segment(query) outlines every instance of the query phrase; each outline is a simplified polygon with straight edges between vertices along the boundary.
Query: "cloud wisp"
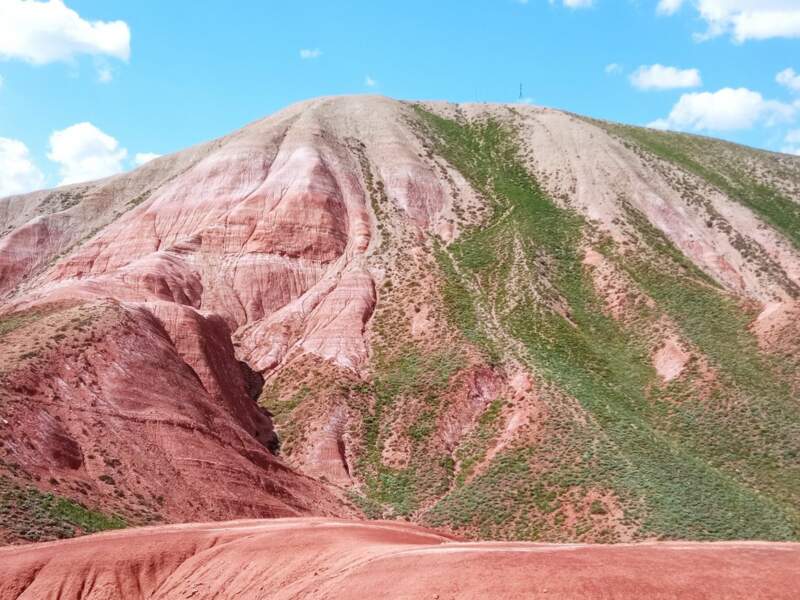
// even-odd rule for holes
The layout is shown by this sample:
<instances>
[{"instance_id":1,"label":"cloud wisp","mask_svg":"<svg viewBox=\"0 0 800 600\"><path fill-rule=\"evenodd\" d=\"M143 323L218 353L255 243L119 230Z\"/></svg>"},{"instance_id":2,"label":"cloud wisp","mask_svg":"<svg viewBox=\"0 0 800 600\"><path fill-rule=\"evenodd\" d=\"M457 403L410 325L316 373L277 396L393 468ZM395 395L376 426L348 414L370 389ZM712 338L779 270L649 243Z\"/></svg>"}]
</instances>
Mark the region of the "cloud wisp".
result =
<instances>
[{"instance_id":1,"label":"cloud wisp","mask_svg":"<svg viewBox=\"0 0 800 600\"><path fill-rule=\"evenodd\" d=\"M796 73L793 68L787 68L780 72L776 76L776 82L795 93L800 93L800 74Z\"/></svg>"},{"instance_id":2,"label":"cloud wisp","mask_svg":"<svg viewBox=\"0 0 800 600\"><path fill-rule=\"evenodd\" d=\"M668 117L652 122L647 126L658 129L690 130L697 131L725 131L749 129L758 124L769 126L791 122L797 113L798 107L792 104L766 99L758 92L743 88L724 88L714 92L699 92L683 94L673 107Z\"/></svg>"},{"instance_id":3,"label":"cloud wisp","mask_svg":"<svg viewBox=\"0 0 800 600\"><path fill-rule=\"evenodd\" d=\"M145 152L146 153L135 153L133 161L136 166L140 166L145 164L153 160L162 156L162 154Z\"/></svg>"},{"instance_id":4,"label":"cloud wisp","mask_svg":"<svg viewBox=\"0 0 800 600\"><path fill-rule=\"evenodd\" d=\"M796 129L788 132L784 138L785 146L781 149L785 153L792 154L800 156L800 129Z\"/></svg>"},{"instance_id":5,"label":"cloud wisp","mask_svg":"<svg viewBox=\"0 0 800 600\"><path fill-rule=\"evenodd\" d=\"M664 66L660 64L656 64L647 66L643 65L630 75L630 83L639 90L664 90L699 87L703 84L699 70L694 68L688 69L681 69L671 66Z\"/></svg>"},{"instance_id":6,"label":"cloud wisp","mask_svg":"<svg viewBox=\"0 0 800 600\"><path fill-rule=\"evenodd\" d=\"M561 0L562 4L566 7L573 9L582 8L591 8L594 4L594 0ZM550 4L555 4L557 0L549 0Z\"/></svg>"},{"instance_id":7,"label":"cloud wisp","mask_svg":"<svg viewBox=\"0 0 800 600\"><path fill-rule=\"evenodd\" d=\"M319 58L322 54L321 50L317 48L312 49L306 48L302 48L304 49L300 49L299 54L300 58L304 60L311 60Z\"/></svg>"},{"instance_id":8,"label":"cloud wisp","mask_svg":"<svg viewBox=\"0 0 800 600\"><path fill-rule=\"evenodd\" d=\"M700 17L707 25L706 31L695 36L697 42L728 34L735 42L740 43L751 40L762 40L774 38L800 38L800 3L796 0L696 0L690 3L680 0L660 0L657 6L657 13L664 15L673 15L686 3L695 8Z\"/></svg>"},{"instance_id":9,"label":"cloud wisp","mask_svg":"<svg viewBox=\"0 0 800 600\"><path fill-rule=\"evenodd\" d=\"M676 13L680 9L683 4L683 0L659 0L657 7L657 13L663 15L671 15Z\"/></svg>"},{"instance_id":10,"label":"cloud wisp","mask_svg":"<svg viewBox=\"0 0 800 600\"><path fill-rule=\"evenodd\" d=\"M15 139L0 137L0 197L28 192L43 187L46 178L32 160L28 147L22 142Z\"/></svg>"},{"instance_id":11,"label":"cloud wisp","mask_svg":"<svg viewBox=\"0 0 800 600\"><path fill-rule=\"evenodd\" d=\"M15 0L1 0L0 5L0 58L23 60L31 64L40 65L55 62L70 62L80 55L106 56L126 61L130 58L130 29L124 21L89 21L83 18L75 11L69 8L60 0L50 0L46 2Z\"/></svg>"},{"instance_id":12,"label":"cloud wisp","mask_svg":"<svg viewBox=\"0 0 800 600\"><path fill-rule=\"evenodd\" d=\"M127 150L119 145L118 141L89 122L82 122L52 133L49 140L50 149L47 155L49 159L58 164L61 178L60 185L102 178L124 171L123 162L127 155Z\"/></svg>"}]
</instances>

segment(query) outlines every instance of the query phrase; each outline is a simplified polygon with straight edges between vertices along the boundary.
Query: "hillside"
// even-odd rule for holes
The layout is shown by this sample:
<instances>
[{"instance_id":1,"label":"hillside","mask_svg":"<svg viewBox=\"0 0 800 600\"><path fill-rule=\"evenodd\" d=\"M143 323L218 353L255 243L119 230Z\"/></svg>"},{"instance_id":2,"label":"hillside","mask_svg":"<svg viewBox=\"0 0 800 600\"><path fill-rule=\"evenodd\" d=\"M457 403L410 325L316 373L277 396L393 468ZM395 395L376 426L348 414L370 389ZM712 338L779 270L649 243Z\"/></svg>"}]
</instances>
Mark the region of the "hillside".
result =
<instances>
[{"instance_id":1,"label":"hillside","mask_svg":"<svg viewBox=\"0 0 800 600\"><path fill-rule=\"evenodd\" d=\"M595 542L661 539L799 539L800 525L800 158L758 151L711 139L611 124L534 106L402 102L374 96L324 98L303 102L228 135L112 178L0 199L0 538L9 541L49 539L126 525L254 517L323 516L405 519L471 538Z\"/></svg>"},{"instance_id":2,"label":"hillside","mask_svg":"<svg viewBox=\"0 0 800 600\"><path fill-rule=\"evenodd\" d=\"M0 549L0 600L35 600L56 594L63 600L218 598L292 600L414 598L474 600L490 598L570 600L660 598L748 600L761 597L776 600L794 600L797 596L796 566L800 556L799 544L751 542L669 542L613 545L558 545L504 542L457 542L445 536L407 523L345 521L319 518L173 525L98 534L73 540Z\"/></svg>"}]
</instances>

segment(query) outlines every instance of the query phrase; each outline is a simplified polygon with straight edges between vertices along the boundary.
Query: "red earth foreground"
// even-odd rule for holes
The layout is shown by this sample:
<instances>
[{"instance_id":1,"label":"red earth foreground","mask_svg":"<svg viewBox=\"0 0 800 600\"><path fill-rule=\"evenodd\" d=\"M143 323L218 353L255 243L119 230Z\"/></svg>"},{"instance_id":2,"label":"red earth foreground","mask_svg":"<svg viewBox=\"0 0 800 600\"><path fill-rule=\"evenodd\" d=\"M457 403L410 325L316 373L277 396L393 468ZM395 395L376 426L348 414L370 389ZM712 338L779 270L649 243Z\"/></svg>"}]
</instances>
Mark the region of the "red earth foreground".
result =
<instances>
[{"instance_id":1,"label":"red earth foreground","mask_svg":"<svg viewBox=\"0 0 800 600\"><path fill-rule=\"evenodd\" d=\"M566 545L496 542L463 543L436 532L405 523L365 522L317 518L301 518L176 525L116 531L69 540L0 549L0 599L189 599L371 599L375 598L432 599L635 599L800 599L800 544L755 542L690 543L686 542L603 545Z\"/></svg>"}]
</instances>

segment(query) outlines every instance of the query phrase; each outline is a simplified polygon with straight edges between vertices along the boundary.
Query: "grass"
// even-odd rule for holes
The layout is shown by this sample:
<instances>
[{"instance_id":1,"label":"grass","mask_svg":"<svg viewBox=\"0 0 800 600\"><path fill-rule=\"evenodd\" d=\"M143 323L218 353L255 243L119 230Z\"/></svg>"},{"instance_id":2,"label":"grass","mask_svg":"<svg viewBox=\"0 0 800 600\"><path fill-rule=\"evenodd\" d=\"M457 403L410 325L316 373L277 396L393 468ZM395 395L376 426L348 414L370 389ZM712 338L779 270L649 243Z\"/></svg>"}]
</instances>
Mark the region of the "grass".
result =
<instances>
[{"instance_id":1,"label":"grass","mask_svg":"<svg viewBox=\"0 0 800 600\"><path fill-rule=\"evenodd\" d=\"M409 516L428 500L447 491L453 476L452 458L431 444L431 434L435 429L436 421L442 407L440 395L450 387L452 379L458 371L460 362L457 355L446 352L424 353L409 343L397 350L379 346L375 358L376 368L372 380L360 390L375 399L372 407L360 404L362 412L364 449L356 466L357 473L365 484L365 498L371 505L370 514L375 512L374 506L381 506L390 516ZM386 465L382 458L389 434L398 424L396 411L403 402L421 402L424 406L414 421L408 426L407 435L411 444L411 455L405 468L397 468Z\"/></svg>"},{"instance_id":2,"label":"grass","mask_svg":"<svg viewBox=\"0 0 800 600\"><path fill-rule=\"evenodd\" d=\"M606 128L626 139L634 142L653 154L678 166L708 182L731 198L749 208L767 223L779 231L800 250L800 205L783 194L776 188L759 180L748 173L743 162L720 156L721 141L689 135L621 125L603 124ZM737 154L747 153L747 149L741 148ZM728 151L732 149L733 145L725 145Z\"/></svg>"},{"instance_id":3,"label":"grass","mask_svg":"<svg viewBox=\"0 0 800 600\"><path fill-rule=\"evenodd\" d=\"M28 310L4 315L0 315L0 338L34 321L43 316L43 312L40 310Z\"/></svg>"},{"instance_id":4,"label":"grass","mask_svg":"<svg viewBox=\"0 0 800 600\"><path fill-rule=\"evenodd\" d=\"M760 352L748 326L756 314L740 304L739 300L709 286L698 275L679 270L670 254L615 257L631 276L681 328L684 335L699 347L717 371L718 383L707 400L699 402L683 382L677 382L663 392L663 396L684 397L681 403L662 402L653 405L659 419L676 436L710 462L747 481L757 489L768 492L793 506L800 497L800 434L798 408L789 382L781 373L782 367L775 359ZM632 221L636 223L643 238L651 240L650 247L658 247L666 242L661 234L635 216Z\"/></svg>"},{"instance_id":5,"label":"grass","mask_svg":"<svg viewBox=\"0 0 800 600\"><path fill-rule=\"evenodd\" d=\"M292 411L300 405L305 400L312 396L312 388L307 384L303 384L292 394L287 398L282 397L280 393L280 383L274 383L265 387L259 400L260 405L268 409L279 424L284 424L291 416Z\"/></svg>"},{"instance_id":6,"label":"grass","mask_svg":"<svg viewBox=\"0 0 800 600\"><path fill-rule=\"evenodd\" d=\"M131 208L135 207L150 199L151 191L145 191L134 197L127 202L127 207Z\"/></svg>"},{"instance_id":7,"label":"grass","mask_svg":"<svg viewBox=\"0 0 800 600\"><path fill-rule=\"evenodd\" d=\"M795 499L799 485L790 464L796 445L790 434L799 414L786 403L785 385L764 382L765 366L744 326L749 316L697 271L665 239L650 239L653 257L626 266L643 289L654 292L657 312L672 315L727 374L721 396L742 401L730 414L725 403L710 409L695 401L670 414L650 396L659 383L650 361L647 346L635 328L628 328L605 315L582 263L582 243L592 230L578 214L555 205L518 160L513 130L496 121L466 122L442 118L417 107L417 112L437 152L451 163L493 206L493 216L485 226L467 232L447 249L452 265L439 261L451 295L449 313L470 339L492 335L471 316L479 305L497 317L504 332L524 347L527 362L547 383L579 402L589 419L584 426L556 416L550 426L564 437L546 440L536 449L512 448L498 456L483 473L445 497L430 513L431 522L477 527L483 532L534 537L551 524L548 510L536 507L541 498L565 497L572 489L611 488L632 521L638 521L642 535L687 539L796 539L799 521ZM765 465L768 456L775 474L783 472L791 481L769 486L754 474ZM756 423L755 430L743 439L699 443L705 439L737 433ZM768 397L779 399L779 408L768 408ZM754 397L754 385L766 394ZM651 280L642 269L649 263ZM514 271L528 274L514 278Z\"/></svg>"},{"instance_id":8,"label":"grass","mask_svg":"<svg viewBox=\"0 0 800 600\"><path fill-rule=\"evenodd\" d=\"M92 510L67 498L17 484L5 476L0 476L0 522L3 528L9 531L16 537L31 541L68 538L83 533L90 533L126 527L126 523L121 517Z\"/></svg>"},{"instance_id":9,"label":"grass","mask_svg":"<svg viewBox=\"0 0 800 600\"><path fill-rule=\"evenodd\" d=\"M445 309L449 321L457 324L465 337L483 351L490 364L497 364L500 359L500 353L494 341L486 334L481 326L474 301L469 290L459 277L450 254L437 243L435 255L439 266L444 275L444 281L441 291ZM476 256L470 255L468 261L473 267L482 265L479 258L475 263Z\"/></svg>"},{"instance_id":10,"label":"grass","mask_svg":"<svg viewBox=\"0 0 800 600\"><path fill-rule=\"evenodd\" d=\"M473 473L475 468L484 458L490 443L497 437L499 425L499 417L503 404L501 398L493 401L479 418L476 428L470 432L466 438L461 441L454 454L458 462L458 470L455 482L455 487L462 487Z\"/></svg>"}]
</instances>

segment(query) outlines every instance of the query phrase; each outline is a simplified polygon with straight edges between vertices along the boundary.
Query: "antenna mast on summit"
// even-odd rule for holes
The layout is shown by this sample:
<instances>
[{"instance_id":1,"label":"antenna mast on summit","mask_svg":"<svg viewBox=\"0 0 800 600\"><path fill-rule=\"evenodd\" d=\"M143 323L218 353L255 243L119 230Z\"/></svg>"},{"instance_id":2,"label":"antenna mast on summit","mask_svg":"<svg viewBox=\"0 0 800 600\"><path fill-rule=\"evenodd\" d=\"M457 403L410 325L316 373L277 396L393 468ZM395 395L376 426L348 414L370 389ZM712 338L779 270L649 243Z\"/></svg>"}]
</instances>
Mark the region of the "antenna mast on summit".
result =
<instances>
[{"instance_id":1,"label":"antenna mast on summit","mask_svg":"<svg viewBox=\"0 0 800 600\"><path fill-rule=\"evenodd\" d=\"M520 83L519 88L519 100L521 101L523 97L523 88L522 83Z\"/></svg>"}]
</instances>

